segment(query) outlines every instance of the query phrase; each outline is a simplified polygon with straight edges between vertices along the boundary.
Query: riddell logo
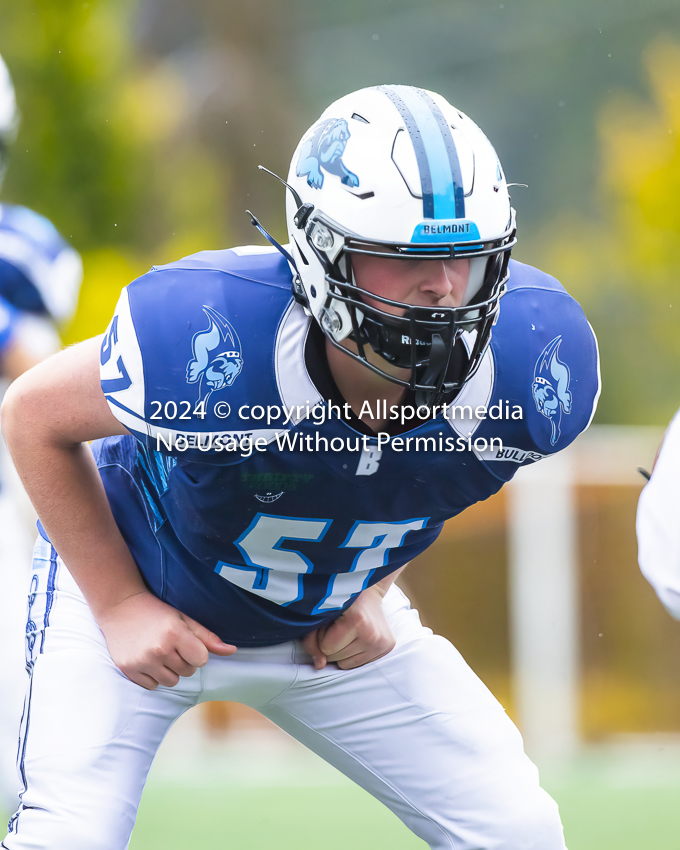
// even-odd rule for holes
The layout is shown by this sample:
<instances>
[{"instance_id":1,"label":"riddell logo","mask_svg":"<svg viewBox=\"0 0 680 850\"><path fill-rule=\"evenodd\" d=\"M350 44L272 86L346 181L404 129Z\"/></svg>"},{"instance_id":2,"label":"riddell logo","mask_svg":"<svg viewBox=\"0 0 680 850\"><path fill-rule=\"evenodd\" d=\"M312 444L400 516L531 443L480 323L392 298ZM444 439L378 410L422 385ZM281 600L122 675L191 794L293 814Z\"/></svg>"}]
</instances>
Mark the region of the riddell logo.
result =
<instances>
[{"instance_id":1,"label":"riddell logo","mask_svg":"<svg viewBox=\"0 0 680 850\"><path fill-rule=\"evenodd\" d=\"M402 335L401 340L402 344L407 345L411 345L411 340L410 336L406 335ZM416 345L428 345L428 343L422 340L416 338Z\"/></svg>"}]
</instances>

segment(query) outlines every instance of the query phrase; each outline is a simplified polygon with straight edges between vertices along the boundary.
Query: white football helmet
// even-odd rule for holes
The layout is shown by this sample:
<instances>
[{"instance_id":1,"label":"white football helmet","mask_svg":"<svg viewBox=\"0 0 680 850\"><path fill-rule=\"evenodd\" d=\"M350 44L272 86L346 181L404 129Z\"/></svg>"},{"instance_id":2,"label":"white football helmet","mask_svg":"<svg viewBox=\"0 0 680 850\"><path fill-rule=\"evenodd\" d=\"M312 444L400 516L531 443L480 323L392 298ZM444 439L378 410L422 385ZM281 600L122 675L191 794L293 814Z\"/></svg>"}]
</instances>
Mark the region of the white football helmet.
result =
<instances>
[{"instance_id":1,"label":"white football helmet","mask_svg":"<svg viewBox=\"0 0 680 850\"><path fill-rule=\"evenodd\" d=\"M459 388L475 373L487 348L507 275L508 256L515 241L515 219L501 165L491 144L475 123L437 94L409 86L387 85L359 90L334 102L304 136L293 156L288 177L287 218L292 254L299 273L295 280L296 297L312 313L330 342L371 370L416 392L418 403L434 404ZM413 306L366 293L355 284L350 260L354 253L420 259L471 258L470 275L463 306L453 308ZM403 381L374 365L365 356L366 344L391 364L411 369L411 380ZM404 315L395 315L365 303L364 293L373 301L402 308ZM357 344L357 355L340 344L348 337Z\"/></svg>"},{"instance_id":2,"label":"white football helmet","mask_svg":"<svg viewBox=\"0 0 680 850\"><path fill-rule=\"evenodd\" d=\"M4 61L0 55L0 187L2 182L6 168L8 147L15 137L18 124L18 112L16 104L14 89L9 72Z\"/></svg>"}]
</instances>

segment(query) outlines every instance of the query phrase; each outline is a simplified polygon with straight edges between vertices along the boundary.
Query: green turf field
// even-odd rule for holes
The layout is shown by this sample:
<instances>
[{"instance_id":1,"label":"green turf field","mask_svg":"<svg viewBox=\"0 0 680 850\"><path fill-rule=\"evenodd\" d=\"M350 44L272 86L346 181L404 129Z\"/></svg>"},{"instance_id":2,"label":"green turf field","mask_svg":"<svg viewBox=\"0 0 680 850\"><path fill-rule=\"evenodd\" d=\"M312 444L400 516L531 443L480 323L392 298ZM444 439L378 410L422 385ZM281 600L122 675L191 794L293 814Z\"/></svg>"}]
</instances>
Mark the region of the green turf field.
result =
<instances>
[{"instance_id":1,"label":"green turf field","mask_svg":"<svg viewBox=\"0 0 680 850\"><path fill-rule=\"evenodd\" d=\"M559 803L568 847L572 850L680 850L680 749L676 742L670 743L661 739L588 750L569 765L542 772L544 786Z\"/></svg>"},{"instance_id":2,"label":"green turf field","mask_svg":"<svg viewBox=\"0 0 680 850\"><path fill-rule=\"evenodd\" d=\"M327 766L306 753L274 747L272 753L264 746L222 749L199 759L160 759L152 771L142 803L130 850L223 850L234 848L292 850L417 850L425 847L390 812ZM559 802L570 850L680 850L680 748L649 745L589 750L570 764L543 770L544 785Z\"/></svg>"}]
</instances>

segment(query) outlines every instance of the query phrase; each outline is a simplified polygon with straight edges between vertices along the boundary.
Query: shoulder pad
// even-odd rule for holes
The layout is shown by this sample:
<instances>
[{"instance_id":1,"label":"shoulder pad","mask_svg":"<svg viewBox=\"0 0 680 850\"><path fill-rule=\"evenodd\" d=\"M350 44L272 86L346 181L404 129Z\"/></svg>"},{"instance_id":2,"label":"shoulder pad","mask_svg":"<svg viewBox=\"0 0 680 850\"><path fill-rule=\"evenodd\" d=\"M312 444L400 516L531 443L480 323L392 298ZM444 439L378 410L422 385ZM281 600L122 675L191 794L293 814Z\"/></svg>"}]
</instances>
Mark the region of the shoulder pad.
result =
<instances>
[{"instance_id":1,"label":"shoulder pad","mask_svg":"<svg viewBox=\"0 0 680 850\"><path fill-rule=\"evenodd\" d=\"M227 463L235 440L259 439L267 442L305 416L296 417L284 424L256 419L247 414L255 407L279 409L318 401L318 394L306 372L303 353L309 321L292 299L289 267L280 255L254 255L252 261L231 251L205 252L153 270L125 287L101 346L101 385L112 412L135 436L153 449L180 455L189 460Z\"/></svg>"},{"instance_id":2,"label":"shoulder pad","mask_svg":"<svg viewBox=\"0 0 680 850\"><path fill-rule=\"evenodd\" d=\"M512 261L507 293L501 298L499 319L493 330L489 358L453 404L482 404L488 411L483 418L476 417L469 427L477 438L500 438L502 445L476 452L493 473L504 480L510 480L519 465L533 462L563 449L588 427L594 414L600 390L599 359L595 336L580 306L555 279L531 267Z\"/></svg>"},{"instance_id":3,"label":"shoulder pad","mask_svg":"<svg viewBox=\"0 0 680 850\"><path fill-rule=\"evenodd\" d=\"M57 321L63 321L71 317L75 309L82 276L82 265L79 254L62 238L49 220L26 207L2 204L0 208L0 294L16 308L27 312L47 314Z\"/></svg>"},{"instance_id":4,"label":"shoulder pad","mask_svg":"<svg viewBox=\"0 0 680 850\"><path fill-rule=\"evenodd\" d=\"M242 276L265 285L277 286L291 292L291 274L287 262L275 248L267 246L244 246L230 249L201 251L169 264L153 267L152 271L171 269L209 269L226 272L236 276Z\"/></svg>"}]
</instances>

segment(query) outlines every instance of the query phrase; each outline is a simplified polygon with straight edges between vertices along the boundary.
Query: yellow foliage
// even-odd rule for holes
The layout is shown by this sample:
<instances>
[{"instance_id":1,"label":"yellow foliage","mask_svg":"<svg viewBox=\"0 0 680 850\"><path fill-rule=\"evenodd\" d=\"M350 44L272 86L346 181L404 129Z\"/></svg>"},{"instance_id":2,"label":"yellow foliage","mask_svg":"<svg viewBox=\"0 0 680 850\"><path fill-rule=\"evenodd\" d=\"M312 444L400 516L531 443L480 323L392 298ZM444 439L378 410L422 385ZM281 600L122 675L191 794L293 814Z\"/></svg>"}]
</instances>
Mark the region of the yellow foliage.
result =
<instances>
[{"instance_id":1,"label":"yellow foliage","mask_svg":"<svg viewBox=\"0 0 680 850\"><path fill-rule=\"evenodd\" d=\"M643 285L649 298L657 301L656 309L671 303L677 290L677 259L680 246L680 145L680 45L665 39L654 43L646 53L646 67L654 105L626 96L618 96L605 106L600 116L599 128L603 151L602 189L609 198L611 212L609 227L613 228L616 245L615 256L608 257L609 262L616 261L617 271L635 287Z\"/></svg>"},{"instance_id":2,"label":"yellow foliage","mask_svg":"<svg viewBox=\"0 0 680 850\"><path fill-rule=\"evenodd\" d=\"M537 244L542 266L556 275L582 303L600 338L603 361L603 393L601 404L605 421L666 422L680 401L680 278L678 267L680 244L680 45L666 37L654 41L645 52L645 69L649 87L648 99L625 92L614 93L602 106L596 119L600 147L599 178L593 194L601 215L585 221L582 210L565 210L557 224L547 224L540 234Z\"/></svg>"},{"instance_id":3,"label":"yellow foliage","mask_svg":"<svg viewBox=\"0 0 680 850\"><path fill-rule=\"evenodd\" d=\"M113 314L121 289L133 280L148 271L152 266L172 262L190 254L207 249L225 247L217 241L206 240L206 229L196 228L174 236L155 252L152 260L144 259L109 248L94 250L83 255L84 277L76 314L72 322L61 335L65 345L78 342L104 332Z\"/></svg>"},{"instance_id":4,"label":"yellow foliage","mask_svg":"<svg viewBox=\"0 0 680 850\"><path fill-rule=\"evenodd\" d=\"M156 143L166 138L178 129L184 120L189 107L189 95L183 80L166 62L161 64L132 79L122 88L119 105L119 125L127 127L139 140L149 143Z\"/></svg>"},{"instance_id":5,"label":"yellow foliage","mask_svg":"<svg viewBox=\"0 0 680 850\"><path fill-rule=\"evenodd\" d=\"M598 132L601 143L600 181L597 189L605 214L604 220L584 227L582 217L575 212L566 216L560 226L561 236L548 240L552 266L565 281L574 277L576 290L580 289L577 279L596 280L598 286L615 276L617 287L625 280L637 287L642 279L646 288L663 290L665 299L669 274L675 279L680 233L680 145L680 45L665 39L653 44L646 53L646 67L653 99L651 103L626 93L615 93L601 110L598 119Z\"/></svg>"},{"instance_id":6,"label":"yellow foliage","mask_svg":"<svg viewBox=\"0 0 680 850\"><path fill-rule=\"evenodd\" d=\"M676 42L665 37L655 42L646 55L646 68L655 97L667 121L667 131L677 134L680 129L680 87L677 83L680 79L680 45Z\"/></svg>"},{"instance_id":7,"label":"yellow foliage","mask_svg":"<svg viewBox=\"0 0 680 850\"><path fill-rule=\"evenodd\" d=\"M680 148L678 144L680 129L680 46L667 41L656 43L648 53L646 65L655 104L653 108L630 97L620 96L613 99L602 111L599 128L605 154L603 158L603 185L611 195L615 206L615 219L627 264L632 264L632 270L643 273L652 287L663 289L667 274L675 265L680 234L680 217L677 211L680 188Z\"/></svg>"},{"instance_id":8,"label":"yellow foliage","mask_svg":"<svg viewBox=\"0 0 680 850\"><path fill-rule=\"evenodd\" d=\"M113 314L121 289L134 279L148 270L148 266L137 259L125 256L112 249L101 249L87 253L83 256L84 276L77 312L72 323L62 336L65 344L78 342L104 332Z\"/></svg>"}]
</instances>

